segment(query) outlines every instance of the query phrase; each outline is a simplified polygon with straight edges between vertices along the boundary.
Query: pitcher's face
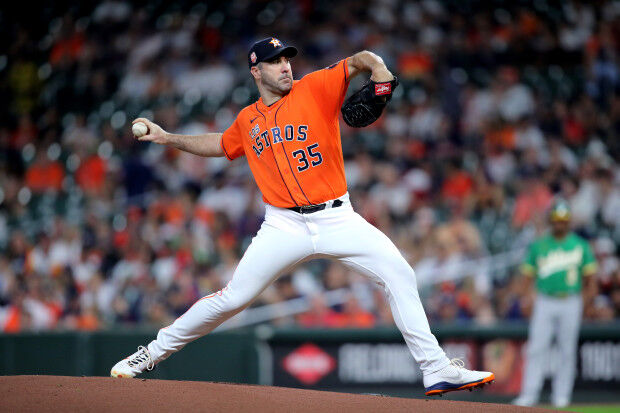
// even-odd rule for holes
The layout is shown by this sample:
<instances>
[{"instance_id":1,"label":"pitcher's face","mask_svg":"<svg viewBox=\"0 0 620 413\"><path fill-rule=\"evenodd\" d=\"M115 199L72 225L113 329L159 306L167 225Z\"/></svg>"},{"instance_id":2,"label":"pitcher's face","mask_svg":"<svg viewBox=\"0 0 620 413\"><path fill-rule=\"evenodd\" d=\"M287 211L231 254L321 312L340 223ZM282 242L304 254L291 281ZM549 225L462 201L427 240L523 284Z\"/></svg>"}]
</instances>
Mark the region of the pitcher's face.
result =
<instances>
[{"instance_id":1,"label":"pitcher's face","mask_svg":"<svg viewBox=\"0 0 620 413\"><path fill-rule=\"evenodd\" d=\"M290 59L284 56L280 56L271 61L261 62L257 67L256 71L252 70L252 72L256 80L273 93L280 95L286 95L291 90L293 83L293 77L290 63Z\"/></svg>"}]
</instances>

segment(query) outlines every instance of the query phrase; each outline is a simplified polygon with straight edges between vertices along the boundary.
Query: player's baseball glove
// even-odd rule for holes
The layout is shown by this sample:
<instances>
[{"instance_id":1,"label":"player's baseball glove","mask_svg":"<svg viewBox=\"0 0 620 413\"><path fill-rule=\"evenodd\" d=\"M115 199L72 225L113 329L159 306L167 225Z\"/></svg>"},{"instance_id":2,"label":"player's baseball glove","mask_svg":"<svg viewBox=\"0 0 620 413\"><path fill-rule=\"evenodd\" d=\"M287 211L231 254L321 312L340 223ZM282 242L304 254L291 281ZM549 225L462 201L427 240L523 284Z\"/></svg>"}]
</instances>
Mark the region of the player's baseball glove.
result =
<instances>
[{"instance_id":1,"label":"player's baseball glove","mask_svg":"<svg viewBox=\"0 0 620 413\"><path fill-rule=\"evenodd\" d=\"M358 128L368 126L377 120L380 116L388 101L391 99L393 90L399 85L398 80L395 76L392 81L386 82L375 82L371 80L367 81L360 90L356 92L347 99L342 106L341 110L344 120L349 126Z\"/></svg>"}]
</instances>

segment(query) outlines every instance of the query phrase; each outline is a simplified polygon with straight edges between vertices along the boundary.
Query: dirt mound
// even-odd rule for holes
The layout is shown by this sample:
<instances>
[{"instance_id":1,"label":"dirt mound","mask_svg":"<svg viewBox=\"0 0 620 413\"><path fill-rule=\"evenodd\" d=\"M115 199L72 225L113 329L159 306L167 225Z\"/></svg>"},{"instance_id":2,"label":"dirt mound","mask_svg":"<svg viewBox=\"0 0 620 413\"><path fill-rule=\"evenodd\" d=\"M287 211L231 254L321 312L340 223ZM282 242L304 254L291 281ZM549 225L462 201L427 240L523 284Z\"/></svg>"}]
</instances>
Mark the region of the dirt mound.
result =
<instances>
[{"instance_id":1,"label":"dirt mound","mask_svg":"<svg viewBox=\"0 0 620 413\"><path fill-rule=\"evenodd\" d=\"M0 376L0 411L21 412L84 411L92 412L105 411L123 412L128 411L188 411L273 413L284 412L322 412L339 413L352 412L356 413L388 411L393 412L410 412L414 411L435 412L534 412L547 410L527 409L507 405L474 403L429 399L409 399L261 386L203 382L134 379L118 379L94 377L27 376Z\"/></svg>"}]
</instances>

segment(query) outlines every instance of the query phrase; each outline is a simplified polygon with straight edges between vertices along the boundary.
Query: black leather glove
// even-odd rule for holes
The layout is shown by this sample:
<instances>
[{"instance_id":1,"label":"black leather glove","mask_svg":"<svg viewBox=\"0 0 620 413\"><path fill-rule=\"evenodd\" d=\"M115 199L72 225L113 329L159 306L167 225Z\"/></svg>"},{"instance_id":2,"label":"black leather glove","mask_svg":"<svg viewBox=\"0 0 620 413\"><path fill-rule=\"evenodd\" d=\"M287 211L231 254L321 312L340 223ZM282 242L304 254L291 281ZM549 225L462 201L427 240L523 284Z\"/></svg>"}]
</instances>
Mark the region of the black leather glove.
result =
<instances>
[{"instance_id":1,"label":"black leather glove","mask_svg":"<svg viewBox=\"0 0 620 413\"><path fill-rule=\"evenodd\" d=\"M386 82L377 82L369 80L365 83L361 89L349 97L344 103L341 108L344 121L351 127L364 127L369 125L376 121L380 116L388 101L391 99L393 90L400 84L395 76L392 81Z\"/></svg>"}]
</instances>

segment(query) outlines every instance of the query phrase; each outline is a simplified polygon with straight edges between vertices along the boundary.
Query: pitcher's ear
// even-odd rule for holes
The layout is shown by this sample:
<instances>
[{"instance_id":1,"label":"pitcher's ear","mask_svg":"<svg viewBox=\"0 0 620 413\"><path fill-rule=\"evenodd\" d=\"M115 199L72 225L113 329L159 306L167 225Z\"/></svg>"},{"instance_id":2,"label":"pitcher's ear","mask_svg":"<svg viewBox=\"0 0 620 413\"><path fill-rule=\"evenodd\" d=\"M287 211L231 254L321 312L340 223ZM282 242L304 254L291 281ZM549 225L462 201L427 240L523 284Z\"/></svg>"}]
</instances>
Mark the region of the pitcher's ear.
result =
<instances>
[{"instance_id":1,"label":"pitcher's ear","mask_svg":"<svg viewBox=\"0 0 620 413\"><path fill-rule=\"evenodd\" d=\"M250 71L255 80L261 79L260 78L261 76L259 67L261 64L260 62L259 64L250 68Z\"/></svg>"}]
</instances>

